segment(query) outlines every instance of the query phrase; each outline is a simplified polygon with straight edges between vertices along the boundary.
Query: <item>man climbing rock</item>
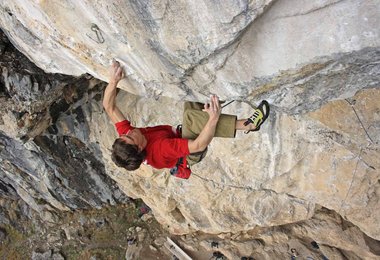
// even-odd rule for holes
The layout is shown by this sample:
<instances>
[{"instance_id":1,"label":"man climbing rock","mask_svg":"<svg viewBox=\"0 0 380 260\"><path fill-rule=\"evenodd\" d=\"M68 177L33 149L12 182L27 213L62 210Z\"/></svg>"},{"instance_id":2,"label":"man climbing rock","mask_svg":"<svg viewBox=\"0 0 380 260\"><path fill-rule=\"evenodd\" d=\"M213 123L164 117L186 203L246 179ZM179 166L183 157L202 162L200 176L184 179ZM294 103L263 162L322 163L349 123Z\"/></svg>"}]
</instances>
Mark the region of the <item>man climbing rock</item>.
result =
<instances>
[{"instance_id":1,"label":"man climbing rock","mask_svg":"<svg viewBox=\"0 0 380 260\"><path fill-rule=\"evenodd\" d=\"M112 147L112 159L117 166L122 167L130 171L138 169L143 162L157 169L171 168L170 173L176 177L188 179L191 173L190 167L204 158L208 146L214 137L226 137L231 138L235 137L236 130L241 130L247 133L251 131L258 131L268 116L269 112L269 104L265 101L261 102L258 108L254 109L254 113L250 118L242 120L238 120L236 116L232 115L221 114L221 108L219 100L216 95L212 95L209 103L204 104L192 102L185 102L185 107L182 127L174 127L167 125L163 125L151 127L137 128L131 125L116 105L117 85L124 75L122 68L118 61L113 61L110 70L110 79L104 93L103 105L106 112L115 126L119 136L115 141Z\"/></svg>"}]
</instances>

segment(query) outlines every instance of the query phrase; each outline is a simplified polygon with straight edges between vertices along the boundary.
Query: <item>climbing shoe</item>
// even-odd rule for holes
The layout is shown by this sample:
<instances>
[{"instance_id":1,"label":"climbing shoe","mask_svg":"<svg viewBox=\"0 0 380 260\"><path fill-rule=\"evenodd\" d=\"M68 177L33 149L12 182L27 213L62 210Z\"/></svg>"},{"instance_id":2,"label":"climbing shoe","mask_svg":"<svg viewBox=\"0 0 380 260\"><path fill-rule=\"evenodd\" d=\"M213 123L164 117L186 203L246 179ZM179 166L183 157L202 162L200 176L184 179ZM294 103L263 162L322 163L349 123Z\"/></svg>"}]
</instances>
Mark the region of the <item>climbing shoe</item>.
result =
<instances>
[{"instance_id":1,"label":"climbing shoe","mask_svg":"<svg viewBox=\"0 0 380 260\"><path fill-rule=\"evenodd\" d=\"M247 134L252 131L258 131L260 130L260 126L264 123L267 118L268 118L270 109L269 107L269 103L265 100L264 99L254 111L253 115L247 119L248 120L244 122L244 126L246 126L250 124L253 124L255 127L255 129L245 131L246 135Z\"/></svg>"}]
</instances>

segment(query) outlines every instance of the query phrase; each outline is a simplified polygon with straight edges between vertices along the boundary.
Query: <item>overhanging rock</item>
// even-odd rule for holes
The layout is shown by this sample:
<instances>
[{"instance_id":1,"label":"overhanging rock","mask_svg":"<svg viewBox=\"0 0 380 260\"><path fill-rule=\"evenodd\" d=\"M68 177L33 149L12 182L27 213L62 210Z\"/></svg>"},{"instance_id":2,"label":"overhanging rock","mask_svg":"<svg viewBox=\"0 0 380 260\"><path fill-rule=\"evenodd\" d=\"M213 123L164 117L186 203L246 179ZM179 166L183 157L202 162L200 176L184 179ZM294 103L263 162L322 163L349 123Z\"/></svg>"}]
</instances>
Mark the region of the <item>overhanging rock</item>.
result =
<instances>
[{"instance_id":1,"label":"overhanging rock","mask_svg":"<svg viewBox=\"0 0 380 260\"><path fill-rule=\"evenodd\" d=\"M224 99L235 99L241 101L229 106L225 112L246 116L252 114L252 106L263 97L271 102L273 109L268 122L259 133L244 136L239 134L235 140L214 140L206 160L193 168L193 176L187 181L172 179L167 171L154 171L146 166L132 174L116 168L111 161L108 150L116 136L114 128L102 110L99 100L91 99L81 105L80 116L73 110L63 114L54 122L55 134L88 146L105 165L107 172L129 196L142 198L153 210L157 219L175 233L187 233L197 230L210 233L245 231L257 227L277 226L312 218L317 204L333 210L358 227L371 238L380 239L379 209L380 169L379 161L380 121L380 50L379 23L380 3L376 1L304 1L300 4L293 1L252 1L248 3L236 1L195 1L191 2L163 1L134 1L130 2L108 1L85 2L81 1L2 1L0 9L0 25L15 45L44 71L76 75L87 73L106 81L108 77L107 68L112 57L123 62L128 78L121 83L121 87L130 93L120 93L118 100L125 115L137 126L180 123L182 100L193 99L203 101L211 93L216 93ZM38 133L46 136L52 133L39 129Z\"/></svg>"}]
</instances>

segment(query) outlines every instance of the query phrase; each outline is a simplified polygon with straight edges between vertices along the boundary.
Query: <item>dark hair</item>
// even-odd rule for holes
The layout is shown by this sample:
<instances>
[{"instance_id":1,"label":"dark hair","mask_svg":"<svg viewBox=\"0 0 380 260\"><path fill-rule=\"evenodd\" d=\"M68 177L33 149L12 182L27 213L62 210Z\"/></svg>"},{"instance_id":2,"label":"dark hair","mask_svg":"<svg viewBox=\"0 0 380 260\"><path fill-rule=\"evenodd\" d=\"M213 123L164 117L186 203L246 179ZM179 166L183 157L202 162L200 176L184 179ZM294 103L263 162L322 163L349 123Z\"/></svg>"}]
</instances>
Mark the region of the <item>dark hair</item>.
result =
<instances>
[{"instance_id":1,"label":"dark hair","mask_svg":"<svg viewBox=\"0 0 380 260\"><path fill-rule=\"evenodd\" d=\"M138 169L143 161L146 155L146 154L145 150L139 152L137 145L134 145L126 143L122 138L117 138L119 139L116 139L112 147L112 157L111 157L113 161L117 166L122 167L128 170L128 171L132 171Z\"/></svg>"}]
</instances>

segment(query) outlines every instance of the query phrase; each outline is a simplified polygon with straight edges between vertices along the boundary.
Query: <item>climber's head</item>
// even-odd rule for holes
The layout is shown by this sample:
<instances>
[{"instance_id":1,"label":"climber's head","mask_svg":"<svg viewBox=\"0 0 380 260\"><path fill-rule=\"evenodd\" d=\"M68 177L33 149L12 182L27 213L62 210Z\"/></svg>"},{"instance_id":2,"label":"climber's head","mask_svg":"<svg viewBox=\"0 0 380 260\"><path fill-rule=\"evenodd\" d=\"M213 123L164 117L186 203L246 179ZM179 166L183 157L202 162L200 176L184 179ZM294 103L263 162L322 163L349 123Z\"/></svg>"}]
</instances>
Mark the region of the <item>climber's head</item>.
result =
<instances>
[{"instance_id":1,"label":"climber's head","mask_svg":"<svg viewBox=\"0 0 380 260\"><path fill-rule=\"evenodd\" d=\"M116 139L112 147L112 159L117 166L122 167L130 171L138 169L145 158L146 154L145 149L147 142L146 138L142 134L138 129L134 129L127 132L129 133L122 135Z\"/></svg>"}]
</instances>

